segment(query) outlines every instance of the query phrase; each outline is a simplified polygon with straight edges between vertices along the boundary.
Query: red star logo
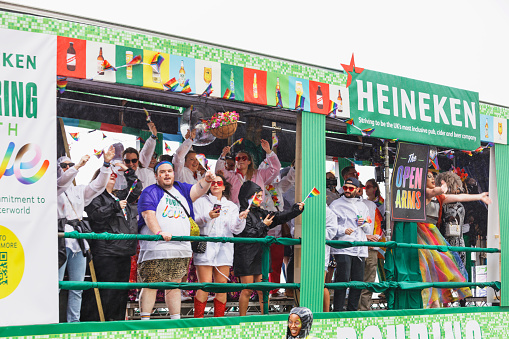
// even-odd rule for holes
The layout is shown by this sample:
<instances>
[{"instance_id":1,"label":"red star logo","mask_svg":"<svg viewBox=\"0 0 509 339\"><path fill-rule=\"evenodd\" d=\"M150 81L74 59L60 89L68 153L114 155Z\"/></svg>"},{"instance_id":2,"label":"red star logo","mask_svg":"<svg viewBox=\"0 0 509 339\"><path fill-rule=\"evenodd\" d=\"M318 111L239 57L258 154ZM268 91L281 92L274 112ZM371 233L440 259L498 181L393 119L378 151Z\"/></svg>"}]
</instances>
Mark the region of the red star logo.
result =
<instances>
[{"instance_id":1,"label":"red star logo","mask_svg":"<svg viewBox=\"0 0 509 339\"><path fill-rule=\"evenodd\" d=\"M352 78L352 72L356 74L359 74L363 72L364 68L360 68L355 66L354 55L352 52L352 56L350 64L351 65L341 64L344 69L348 74L347 83L346 87L348 88L350 86Z\"/></svg>"}]
</instances>

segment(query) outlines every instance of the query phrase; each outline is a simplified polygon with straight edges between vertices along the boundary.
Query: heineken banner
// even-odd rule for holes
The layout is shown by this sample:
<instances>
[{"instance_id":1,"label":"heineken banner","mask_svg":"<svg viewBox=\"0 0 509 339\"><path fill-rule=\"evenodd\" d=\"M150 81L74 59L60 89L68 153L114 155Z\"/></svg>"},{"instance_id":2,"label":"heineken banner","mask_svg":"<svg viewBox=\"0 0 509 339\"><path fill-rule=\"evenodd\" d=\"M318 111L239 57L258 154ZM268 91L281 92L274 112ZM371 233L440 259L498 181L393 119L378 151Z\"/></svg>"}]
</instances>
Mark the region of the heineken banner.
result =
<instances>
[{"instance_id":1,"label":"heineken banner","mask_svg":"<svg viewBox=\"0 0 509 339\"><path fill-rule=\"evenodd\" d=\"M479 115L479 104L478 93L439 85L364 69L356 68L353 64L344 66L349 75L347 83L350 97L350 113L354 126L348 126L348 133L360 135L369 135L373 137L419 143L466 150L474 150L480 146ZM368 129L375 129L367 134Z\"/></svg>"},{"instance_id":2,"label":"heineken banner","mask_svg":"<svg viewBox=\"0 0 509 339\"><path fill-rule=\"evenodd\" d=\"M58 289L56 171L56 36L0 29L2 40L2 70L0 79L0 325L20 325L58 322Z\"/></svg>"},{"instance_id":3,"label":"heineken banner","mask_svg":"<svg viewBox=\"0 0 509 339\"><path fill-rule=\"evenodd\" d=\"M391 215L393 220L413 222L421 222L426 219L425 208L425 196L427 173L429 154L429 146L419 145L400 142L399 143L391 181Z\"/></svg>"}]
</instances>

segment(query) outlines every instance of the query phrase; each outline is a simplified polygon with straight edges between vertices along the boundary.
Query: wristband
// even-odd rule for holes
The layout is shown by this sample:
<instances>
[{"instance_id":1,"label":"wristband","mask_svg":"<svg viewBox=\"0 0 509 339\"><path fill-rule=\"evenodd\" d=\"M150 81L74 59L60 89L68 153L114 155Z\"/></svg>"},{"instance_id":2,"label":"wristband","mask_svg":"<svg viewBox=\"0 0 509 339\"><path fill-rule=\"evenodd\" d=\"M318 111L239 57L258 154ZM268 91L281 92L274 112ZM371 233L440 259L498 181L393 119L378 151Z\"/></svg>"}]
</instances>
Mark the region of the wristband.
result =
<instances>
[{"instance_id":1,"label":"wristband","mask_svg":"<svg viewBox=\"0 0 509 339\"><path fill-rule=\"evenodd\" d=\"M152 133L151 138L156 139L157 137L157 136L153 134Z\"/></svg>"},{"instance_id":2,"label":"wristband","mask_svg":"<svg viewBox=\"0 0 509 339\"><path fill-rule=\"evenodd\" d=\"M162 230L161 230L157 232L156 235L160 235L161 232L162 234Z\"/></svg>"},{"instance_id":3,"label":"wristband","mask_svg":"<svg viewBox=\"0 0 509 339\"><path fill-rule=\"evenodd\" d=\"M210 184L211 183L214 181L210 180L212 181L208 181L208 180L204 178L205 181Z\"/></svg>"},{"instance_id":4,"label":"wristband","mask_svg":"<svg viewBox=\"0 0 509 339\"><path fill-rule=\"evenodd\" d=\"M110 167L110 163L108 162L104 162L103 165L104 167L109 168Z\"/></svg>"},{"instance_id":5,"label":"wristband","mask_svg":"<svg viewBox=\"0 0 509 339\"><path fill-rule=\"evenodd\" d=\"M225 158L226 157L221 156L220 155L219 160L223 160L224 162Z\"/></svg>"}]
</instances>

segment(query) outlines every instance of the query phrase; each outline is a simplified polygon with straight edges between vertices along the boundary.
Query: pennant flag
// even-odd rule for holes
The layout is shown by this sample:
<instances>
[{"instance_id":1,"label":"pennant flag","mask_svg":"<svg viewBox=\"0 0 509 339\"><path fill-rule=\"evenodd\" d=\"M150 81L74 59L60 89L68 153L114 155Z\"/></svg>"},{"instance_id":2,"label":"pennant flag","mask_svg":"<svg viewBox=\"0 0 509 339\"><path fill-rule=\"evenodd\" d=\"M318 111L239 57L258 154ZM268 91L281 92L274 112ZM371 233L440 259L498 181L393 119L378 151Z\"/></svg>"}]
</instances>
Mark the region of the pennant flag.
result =
<instances>
[{"instance_id":1,"label":"pennant flag","mask_svg":"<svg viewBox=\"0 0 509 339\"><path fill-rule=\"evenodd\" d=\"M369 128L361 130L363 136L368 137L373 133L375 129L373 128Z\"/></svg>"},{"instance_id":2,"label":"pennant flag","mask_svg":"<svg viewBox=\"0 0 509 339\"><path fill-rule=\"evenodd\" d=\"M313 187L313 188L309 194L308 194L307 198L310 198L318 196L321 193L315 188L317 187Z\"/></svg>"},{"instance_id":3,"label":"pennant flag","mask_svg":"<svg viewBox=\"0 0 509 339\"><path fill-rule=\"evenodd\" d=\"M80 137L79 138L79 133L69 133L72 139L76 140L74 141L79 141Z\"/></svg>"},{"instance_id":4,"label":"pennant flag","mask_svg":"<svg viewBox=\"0 0 509 339\"><path fill-rule=\"evenodd\" d=\"M331 118L337 118L336 110L332 110L334 111L330 112L327 116Z\"/></svg>"},{"instance_id":5,"label":"pennant flag","mask_svg":"<svg viewBox=\"0 0 509 339\"><path fill-rule=\"evenodd\" d=\"M212 83L209 83L209 84L205 90L202 94L201 96L204 97L209 97L212 93L213 92Z\"/></svg>"},{"instance_id":6,"label":"pennant flag","mask_svg":"<svg viewBox=\"0 0 509 339\"><path fill-rule=\"evenodd\" d=\"M274 148L278 146L278 138L276 134L275 133L272 137L272 148Z\"/></svg>"},{"instance_id":7,"label":"pennant flag","mask_svg":"<svg viewBox=\"0 0 509 339\"><path fill-rule=\"evenodd\" d=\"M235 99L235 94L228 88L227 88L223 96L223 99Z\"/></svg>"},{"instance_id":8,"label":"pennant flag","mask_svg":"<svg viewBox=\"0 0 509 339\"><path fill-rule=\"evenodd\" d=\"M354 125L354 121L353 118L351 118L347 120L346 119L345 123L352 126Z\"/></svg>"},{"instance_id":9,"label":"pennant flag","mask_svg":"<svg viewBox=\"0 0 509 339\"><path fill-rule=\"evenodd\" d=\"M57 88L60 94L64 93L66 89L67 84L68 82L66 77L57 76Z\"/></svg>"},{"instance_id":10,"label":"pennant flag","mask_svg":"<svg viewBox=\"0 0 509 339\"><path fill-rule=\"evenodd\" d=\"M140 141L140 143L144 144L145 142L145 140L140 137L137 137L136 140L139 141Z\"/></svg>"},{"instance_id":11,"label":"pennant flag","mask_svg":"<svg viewBox=\"0 0 509 339\"><path fill-rule=\"evenodd\" d=\"M461 152L462 152L470 156L472 156L472 152L470 151L466 151L462 150Z\"/></svg>"},{"instance_id":12,"label":"pennant flag","mask_svg":"<svg viewBox=\"0 0 509 339\"><path fill-rule=\"evenodd\" d=\"M103 150L102 149L100 150L99 151L94 149L94 155L99 159L103 153Z\"/></svg>"},{"instance_id":13,"label":"pennant flag","mask_svg":"<svg viewBox=\"0 0 509 339\"><path fill-rule=\"evenodd\" d=\"M481 146L479 147L475 150L473 151L476 153L480 153L485 149L483 148L485 147Z\"/></svg>"},{"instance_id":14,"label":"pennant flag","mask_svg":"<svg viewBox=\"0 0 509 339\"><path fill-rule=\"evenodd\" d=\"M178 82L176 81L175 77L174 77L164 84L163 86L165 90L169 90L170 92L174 92L178 86Z\"/></svg>"},{"instance_id":15,"label":"pennant flag","mask_svg":"<svg viewBox=\"0 0 509 339\"><path fill-rule=\"evenodd\" d=\"M494 143L490 142L489 142L486 147L486 148L490 148L494 146Z\"/></svg>"},{"instance_id":16,"label":"pennant flag","mask_svg":"<svg viewBox=\"0 0 509 339\"><path fill-rule=\"evenodd\" d=\"M111 70L113 71L117 71L117 69L110 64L107 60L104 60L102 64L103 71Z\"/></svg>"},{"instance_id":17,"label":"pennant flag","mask_svg":"<svg viewBox=\"0 0 509 339\"><path fill-rule=\"evenodd\" d=\"M189 84L189 80L188 78L185 82L183 87L181 91L183 93L189 93L191 92L191 88Z\"/></svg>"},{"instance_id":18,"label":"pennant flag","mask_svg":"<svg viewBox=\"0 0 509 339\"><path fill-rule=\"evenodd\" d=\"M171 151L171 149L165 141L164 145L165 143L165 151L168 153L172 152Z\"/></svg>"},{"instance_id":19,"label":"pennant flag","mask_svg":"<svg viewBox=\"0 0 509 339\"><path fill-rule=\"evenodd\" d=\"M296 98L295 109L299 110L303 110L304 108L305 96L304 98L301 94L297 94Z\"/></svg>"},{"instance_id":20,"label":"pennant flag","mask_svg":"<svg viewBox=\"0 0 509 339\"><path fill-rule=\"evenodd\" d=\"M431 165L432 165L435 170L439 170L440 169L437 157L437 153L433 152L433 153L434 154L429 156L429 161Z\"/></svg>"},{"instance_id":21,"label":"pennant flag","mask_svg":"<svg viewBox=\"0 0 509 339\"><path fill-rule=\"evenodd\" d=\"M338 107L338 106L334 101L330 100L329 110L329 114L335 113L334 114L335 117L336 115L336 111Z\"/></svg>"},{"instance_id":22,"label":"pennant flag","mask_svg":"<svg viewBox=\"0 0 509 339\"><path fill-rule=\"evenodd\" d=\"M144 107L143 109L146 115L146 120L147 122L151 122L151 118L149 113Z\"/></svg>"},{"instance_id":23,"label":"pennant flag","mask_svg":"<svg viewBox=\"0 0 509 339\"><path fill-rule=\"evenodd\" d=\"M158 52L153 58L152 61L150 65L159 72L160 71L160 67L163 61L165 60L163 56Z\"/></svg>"},{"instance_id":24,"label":"pennant flag","mask_svg":"<svg viewBox=\"0 0 509 339\"><path fill-rule=\"evenodd\" d=\"M135 56L132 60L128 62L125 66L131 66L135 65L140 64L142 63L142 59L141 55L136 55L138 56Z\"/></svg>"},{"instance_id":25,"label":"pennant flag","mask_svg":"<svg viewBox=\"0 0 509 339\"><path fill-rule=\"evenodd\" d=\"M231 149L234 145L238 144L241 144L243 142L243 138L241 138L237 140L230 146Z\"/></svg>"},{"instance_id":26,"label":"pennant flag","mask_svg":"<svg viewBox=\"0 0 509 339\"><path fill-rule=\"evenodd\" d=\"M279 89L277 89L276 92L276 107L281 108L283 108L282 97L281 93Z\"/></svg>"},{"instance_id":27,"label":"pennant flag","mask_svg":"<svg viewBox=\"0 0 509 339\"><path fill-rule=\"evenodd\" d=\"M107 137L104 133L102 133L103 135L103 140Z\"/></svg>"}]
</instances>

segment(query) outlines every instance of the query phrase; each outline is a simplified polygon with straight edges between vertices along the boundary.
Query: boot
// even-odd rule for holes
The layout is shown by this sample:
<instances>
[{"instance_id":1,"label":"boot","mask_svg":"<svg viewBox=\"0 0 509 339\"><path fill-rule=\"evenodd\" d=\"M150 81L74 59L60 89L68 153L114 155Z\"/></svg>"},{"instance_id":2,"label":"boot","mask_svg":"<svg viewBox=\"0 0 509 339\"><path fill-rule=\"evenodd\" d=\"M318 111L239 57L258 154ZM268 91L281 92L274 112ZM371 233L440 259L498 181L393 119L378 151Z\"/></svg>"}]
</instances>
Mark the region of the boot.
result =
<instances>
[{"instance_id":1,"label":"boot","mask_svg":"<svg viewBox=\"0 0 509 339\"><path fill-rule=\"evenodd\" d=\"M225 314L226 302L224 303L221 302L216 299L214 299L214 317L224 317Z\"/></svg>"},{"instance_id":2,"label":"boot","mask_svg":"<svg viewBox=\"0 0 509 339\"><path fill-rule=\"evenodd\" d=\"M203 318L204 316L205 309L207 302L208 301L200 302L195 296L194 301L194 318Z\"/></svg>"}]
</instances>

